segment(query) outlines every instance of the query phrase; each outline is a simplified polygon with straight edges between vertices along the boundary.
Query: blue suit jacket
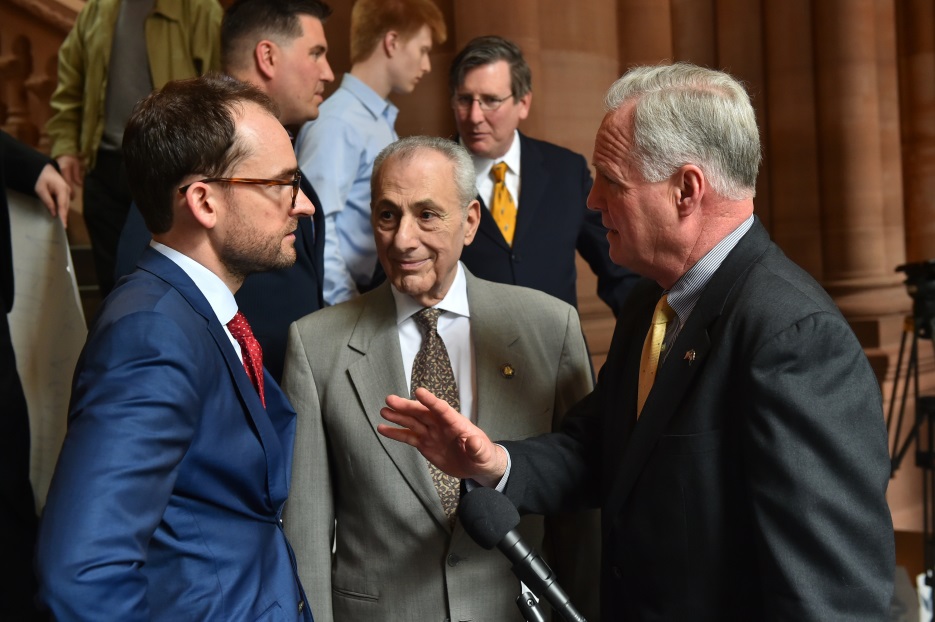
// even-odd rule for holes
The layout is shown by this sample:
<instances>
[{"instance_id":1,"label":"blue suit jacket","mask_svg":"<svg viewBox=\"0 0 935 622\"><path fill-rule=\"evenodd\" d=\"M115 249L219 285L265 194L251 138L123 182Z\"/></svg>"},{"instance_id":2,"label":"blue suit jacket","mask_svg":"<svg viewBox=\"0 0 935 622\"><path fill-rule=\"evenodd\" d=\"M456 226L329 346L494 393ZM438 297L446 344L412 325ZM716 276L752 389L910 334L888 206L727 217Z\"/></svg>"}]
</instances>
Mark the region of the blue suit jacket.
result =
<instances>
[{"instance_id":1,"label":"blue suit jacket","mask_svg":"<svg viewBox=\"0 0 935 622\"><path fill-rule=\"evenodd\" d=\"M265 378L267 408L263 407L233 347L204 296L176 264L152 249L146 249L136 271L119 285L105 303L92 328L75 372L68 430L42 520L37 558L42 596L58 620L200 620L312 620L294 569L294 557L278 520L289 488L296 414L268 372Z\"/></svg>"},{"instance_id":2,"label":"blue suit jacket","mask_svg":"<svg viewBox=\"0 0 935 622\"><path fill-rule=\"evenodd\" d=\"M488 210L482 209L478 232L473 242L462 251L461 260L475 276L482 279L523 286L543 291L577 307L575 250L579 251L598 278L598 294L617 316L638 276L609 260L609 246L599 213L588 209L586 203L592 181L585 159L580 155L564 148L520 134L521 156L521 184L515 236L511 247L506 242Z\"/></svg>"}]
</instances>

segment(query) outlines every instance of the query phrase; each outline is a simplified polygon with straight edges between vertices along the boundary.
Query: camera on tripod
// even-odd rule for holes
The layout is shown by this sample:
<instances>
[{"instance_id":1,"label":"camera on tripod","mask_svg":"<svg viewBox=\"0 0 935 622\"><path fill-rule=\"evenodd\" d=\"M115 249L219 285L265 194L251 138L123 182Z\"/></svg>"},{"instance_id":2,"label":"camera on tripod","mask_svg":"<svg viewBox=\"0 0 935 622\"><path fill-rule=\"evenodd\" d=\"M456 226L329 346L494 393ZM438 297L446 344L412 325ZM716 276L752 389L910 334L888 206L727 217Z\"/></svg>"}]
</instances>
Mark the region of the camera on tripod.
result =
<instances>
[{"instance_id":1,"label":"camera on tripod","mask_svg":"<svg viewBox=\"0 0 935 622\"><path fill-rule=\"evenodd\" d=\"M905 285L913 303L912 318L907 318L900 344L892 395L887 416L887 430L891 444L891 477L895 474L906 454L915 442L916 465L922 470L923 525L923 555L926 572L925 582L931 586L935 577L935 472L935 396L920 396L918 348L919 339L929 340L935 347L935 260L931 259L923 262L909 263L898 266L895 271L906 273ZM911 384L915 414L909 431L902 440L908 398ZM907 340L910 344L907 352Z\"/></svg>"}]
</instances>

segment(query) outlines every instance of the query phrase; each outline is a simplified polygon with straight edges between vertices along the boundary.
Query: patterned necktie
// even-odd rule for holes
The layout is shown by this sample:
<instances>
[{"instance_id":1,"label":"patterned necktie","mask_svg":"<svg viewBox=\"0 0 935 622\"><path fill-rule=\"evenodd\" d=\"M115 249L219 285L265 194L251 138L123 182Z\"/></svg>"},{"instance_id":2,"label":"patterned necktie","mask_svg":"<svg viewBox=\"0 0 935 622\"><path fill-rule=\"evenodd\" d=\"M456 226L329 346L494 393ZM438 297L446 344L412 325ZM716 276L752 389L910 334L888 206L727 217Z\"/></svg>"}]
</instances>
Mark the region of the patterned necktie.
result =
<instances>
[{"instance_id":1,"label":"patterned necktie","mask_svg":"<svg viewBox=\"0 0 935 622\"><path fill-rule=\"evenodd\" d=\"M675 314L673 310L667 303L667 294L661 297L655 308L651 326L648 332L643 346L641 358L638 391L638 401L637 418L641 413L642 409L654 382L662 349L667 326Z\"/></svg>"},{"instance_id":2,"label":"patterned necktie","mask_svg":"<svg viewBox=\"0 0 935 622\"><path fill-rule=\"evenodd\" d=\"M240 345L244 368L253 385L256 389L265 408L264 381L261 346L255 337L244 315L239 310L227 326L232 335Z\"/></svg>"},{"instance_id":3,"label":"patterned necktie","mask_svg":"<svg viewBox=\"0 0 935 622\"><path fill-rule=\"evenodd\" d=\"M417 387L424 387L439 398L445 400L453 409L460 410L460 402L458 389L447 350L443 341L437 331L437 322L442 310L425 307L413 316L423 335L422 344L413 361L411 381L411 392L413 396ZM438 469L431 463L427 463L435 486L441 500L444 511L453 527L460 494L460 479L448 475Z\"/></svg>"},{"instance_id":4,"label":"patterned necktie","mask_svg":"<svg viewBox=\"0 0 935 622\"><path fill-rule=\"evenodd\" d=\"M517 207L505 183L507 164L500 161L491 168L491 175L495 181L492 205L490 211L502 234L507 243L511 246L514 237L517 212Z\"/></svg>"}]
</instances>

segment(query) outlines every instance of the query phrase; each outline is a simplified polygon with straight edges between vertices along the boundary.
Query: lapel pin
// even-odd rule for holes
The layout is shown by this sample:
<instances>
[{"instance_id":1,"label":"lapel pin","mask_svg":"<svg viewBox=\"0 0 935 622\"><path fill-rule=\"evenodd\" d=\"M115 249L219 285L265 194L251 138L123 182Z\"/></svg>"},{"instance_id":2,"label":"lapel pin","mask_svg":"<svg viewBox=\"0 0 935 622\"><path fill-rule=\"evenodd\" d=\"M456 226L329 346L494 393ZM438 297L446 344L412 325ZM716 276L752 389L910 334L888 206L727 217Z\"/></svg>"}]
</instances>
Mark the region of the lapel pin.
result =
<instances>
[{"instance_id":1,"label":"lapel pin","mask_svg":"<svg viewBox=\"0 0 935 622\"><path fill-rule=\"evenodd\" d=\"M512 379L515 374L515 370L511 364L505 362L500 368L500 372L503 377L507 379Z\"/></svg>"},{"instance_id":2,"label":"lapel pin","mask_svg":"<svg viewBox=\"0 0 935 622\"><path fill-rule=\"evenodd\" d=\"M684 360L688 361L689 366L690 365L695 361L696 357L696 352L694 349L690 349L692 350L687 351L684 356Z\"/></svg>"}]
</instances>

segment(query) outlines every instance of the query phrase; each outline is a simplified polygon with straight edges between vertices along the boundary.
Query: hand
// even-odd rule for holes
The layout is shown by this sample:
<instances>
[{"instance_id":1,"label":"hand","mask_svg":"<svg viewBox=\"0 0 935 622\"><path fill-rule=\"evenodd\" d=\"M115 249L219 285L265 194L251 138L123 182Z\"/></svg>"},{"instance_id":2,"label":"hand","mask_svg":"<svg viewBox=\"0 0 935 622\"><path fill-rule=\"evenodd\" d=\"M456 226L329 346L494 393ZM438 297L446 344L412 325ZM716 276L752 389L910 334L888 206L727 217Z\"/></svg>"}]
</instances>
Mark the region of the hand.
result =
<instances>
[{"instance_id":1,"label":"hand","mask_svg":"<svg viewBox=\"0 0 935 622\"><path fill-rule=\"evenodd\" d=\"M78 188L83 186L84 172L84 167L79 157L75 155L61 155L56 159L63 176L68 183L73 189Z\"/></svg>"},{"instance_id":2,"label":"hand","mask_svg":"<svg viewBox=\"0 0 935 622\"><path fill-rule=\"evenodd\" d=\"M46 205L53 217L57 216L66 228L72 192L71 188L65 179L51 164L47 164L41 171L34 188L36 194L42 202Z\"/></svg>"},{"instance_id":3,"label":"hand","mask_svg":"<svg viewBox=\"0 0 935 622\"><path fill-rule=\"evenodd\" d=\"M506 471L507 460L504 450L492 442L483 431L440 399L424 388L418 388L415 393L416 400L409 400L393 395L387 397L386 402L388 407L381 409L381 417L402 427L378 425L378 432L386 437L413 446L430 462L449 475L464 479L473 479L483 486L495 487Z\"/></svg>"}]
</instances>

